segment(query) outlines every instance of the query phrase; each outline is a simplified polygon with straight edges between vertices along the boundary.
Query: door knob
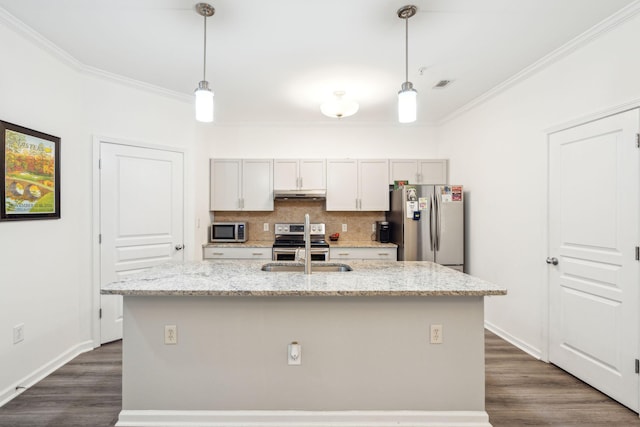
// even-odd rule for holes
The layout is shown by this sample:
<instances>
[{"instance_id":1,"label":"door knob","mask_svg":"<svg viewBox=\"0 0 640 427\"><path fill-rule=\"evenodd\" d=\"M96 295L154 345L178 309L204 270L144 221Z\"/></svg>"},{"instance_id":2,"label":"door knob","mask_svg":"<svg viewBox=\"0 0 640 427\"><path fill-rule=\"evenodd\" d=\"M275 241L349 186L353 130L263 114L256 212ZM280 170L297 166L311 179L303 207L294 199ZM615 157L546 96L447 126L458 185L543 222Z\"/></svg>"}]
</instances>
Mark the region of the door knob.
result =
<instances>
[{"instance_id":1,"label":"door knob","mask_svg":"<svg viewBox=\"0 0 640 427\"><path fill-rule=\"evenodd\" d=\"M547 264L558 265L558 259L554 257L547 257L546 262Z\"/></svg>"},{"instance_id":2,"label":"door knob","mask_svg":"<svg viewBox=\"0 0 640 427\"><path fill-rule=\"evenodd\" d=\"M184 249L184 245L180 244L175 246L176 251L180 251L180 250Z\"/></svg>"}]
</instances>

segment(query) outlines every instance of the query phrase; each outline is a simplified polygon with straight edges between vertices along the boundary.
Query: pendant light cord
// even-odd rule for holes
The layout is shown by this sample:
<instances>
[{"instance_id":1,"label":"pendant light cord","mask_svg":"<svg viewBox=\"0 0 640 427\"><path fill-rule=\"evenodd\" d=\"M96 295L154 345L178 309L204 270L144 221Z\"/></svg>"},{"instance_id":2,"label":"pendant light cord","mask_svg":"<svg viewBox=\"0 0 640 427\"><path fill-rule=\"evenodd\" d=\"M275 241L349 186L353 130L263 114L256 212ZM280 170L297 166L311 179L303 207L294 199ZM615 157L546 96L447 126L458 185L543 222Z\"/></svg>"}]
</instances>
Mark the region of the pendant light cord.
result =
<instances>
[{"instance_id":1,"label":"pendant light cord","mask_svg":"<svg viewBox=\"0 0 640 427\"><path fill-rule=\"evenodd\" d=\"M207 17L208 16L204 15L204 50L203 71L203 81L207 80L206 79L206 59L207 39L207 34L206 36L207 30Z\"/></svg>"},{"instance_id":2,"label":"pendant light cord","mask_svg":"<svg viewBox=\"0 0 640 427\"><path fill-rule=\"evenodd\" d=\"M405 82L408 82L408 16L405 16L405 68Z\"/></svg>"}]
</instances>

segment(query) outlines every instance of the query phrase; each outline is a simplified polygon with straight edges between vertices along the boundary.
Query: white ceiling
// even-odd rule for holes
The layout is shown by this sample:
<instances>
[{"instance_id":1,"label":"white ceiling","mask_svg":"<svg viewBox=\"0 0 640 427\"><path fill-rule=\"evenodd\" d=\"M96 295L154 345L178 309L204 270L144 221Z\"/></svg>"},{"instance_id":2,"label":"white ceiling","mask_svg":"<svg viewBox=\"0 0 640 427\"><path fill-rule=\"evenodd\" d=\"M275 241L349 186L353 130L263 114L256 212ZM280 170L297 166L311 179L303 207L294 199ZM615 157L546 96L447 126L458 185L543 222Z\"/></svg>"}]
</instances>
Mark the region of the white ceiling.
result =
<instances>
[{"instance_id":1,"label":"white ceiling","mask_svg":"<svg viewBox=\"0 0 640 427\"><path fill-rule=\"evenodd\" d=\"M291 123L331 122L320 114L318 105L336 90L344 90L360 103L360 111L354 116L341 120L353 123L394 123L396 119L396 94L404 80L404 21L396 16L397 9L407 4L415 4L419 11L409 22L409 79L417 90L419 107L418 124L437 122L634 1L630 0L411 0L209 0L217 11L208 21L207 79L215 93L216 123L222 124L282 122ZM187 95L191 95L202 77L203 47L203 18L195 12L194 0L0 0L2 8L85 65ZM449 79L454 81L447 89L431 89L440 79Z\"/></svg>"}]
</instances>

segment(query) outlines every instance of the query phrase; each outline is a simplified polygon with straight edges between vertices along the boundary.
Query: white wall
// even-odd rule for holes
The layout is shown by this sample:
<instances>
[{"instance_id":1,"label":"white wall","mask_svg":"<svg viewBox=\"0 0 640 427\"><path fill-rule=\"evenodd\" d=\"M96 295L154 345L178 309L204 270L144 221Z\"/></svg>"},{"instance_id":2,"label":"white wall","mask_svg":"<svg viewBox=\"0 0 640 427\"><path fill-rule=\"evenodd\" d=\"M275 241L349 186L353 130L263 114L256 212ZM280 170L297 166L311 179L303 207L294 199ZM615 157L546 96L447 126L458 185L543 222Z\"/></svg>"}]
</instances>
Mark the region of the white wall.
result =
<instances>
[{"instance_id":1,"label":"white wall","mask_svg":"<svg viewBox=\"0 0 640 427\"><path fill-rule=\"evenodd\" d=\"M635 17L486 102L440 127L439 156L452 159L451 181L464 183L469 192L468 245L469 273L508 287L509 296L489 298L486 304L486 321L504 335L536 355L545 354L544 308L546 304L547 268L546 264L547 154L546 129L620 105L640 100L640 58L637 47L640 36L640 15Z\"/></svg>"},{"instance_id":2,"label":"white wall","mask_svg":"<svg viewBox=\"0 0 640 427\"><path fill-rule=\"evenodd\" d=\"M0 46L3 56L0 72L0 119L61 137L61 220L0 222L0 403L13 395L16 385L26 385L78 352L93 347L91 331L98 314L93 305L94 288L92 282L92 147L94 135L123 138L146 143L185 148L190 156L194 146L195 130L191 104L85 74L52 54L0 19ZM25 341L13 345L13 326L24 322ZM188 215L193 215L192 203L193 191L189 191ZM189 240L193 241L193 229L186 231ZM187 164L191 177L193 168Z\"/></svg>"}]
</instances>

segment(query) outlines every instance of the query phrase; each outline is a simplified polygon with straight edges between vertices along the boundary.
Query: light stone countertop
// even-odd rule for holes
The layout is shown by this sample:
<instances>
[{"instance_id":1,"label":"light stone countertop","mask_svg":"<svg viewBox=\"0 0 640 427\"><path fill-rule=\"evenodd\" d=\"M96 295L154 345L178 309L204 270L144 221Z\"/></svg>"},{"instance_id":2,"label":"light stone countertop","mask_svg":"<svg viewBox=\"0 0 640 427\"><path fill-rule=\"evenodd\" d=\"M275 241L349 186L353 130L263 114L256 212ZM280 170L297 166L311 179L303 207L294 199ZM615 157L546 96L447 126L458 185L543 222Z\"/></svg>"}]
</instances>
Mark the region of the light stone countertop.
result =
<instances>
[{"instance_id":1,"label":"light stone countertop","mask_svg":"<svg viewBox=\"0 0 640 427\"><path fill-rule=\"evenodd\" d=\"M140 296L470 296L503 295L507 292L505 288L428 261L392 262L368 261L354 261L348 262L354 271L344 272L317 272L307 275L301 272L265 272L260 269L266 261L246 260L216 260L179 263L166 263L104 286L101 293ZM279 262L271 264L296 264L291 262Z\"/></svg>"},{"instance_id":2,"label":"light stone countertop","mask_svg":"<svg viewBox=\"0 0 640 427\"><path fill-rule=\"evenodd\" d=\"M393 243L382 243L375 241L368 240L358 241L341 241L343 240L333 241L327 240L331 247L342 248L380 248L382 247L393 248L398 246ZM254 248L273 247L273 241L263 241L253 240L242 243L208 243L201 245L205 248L229 248L233 247L238 248Z\"/></svg>"},{"instance_id":3,"label":"light stone countertop","mask_svg":"<svg viewBox=\"0 0 640 427\"><path fill-rule=\"evenodd\" d=\"M331 248L391 248L395 248L398 246L393 243L383 243L376 241L367 240L359 241L344 241L340 240L336 241L332 241L328 240Z\"/></svg>"},{"instance_id":4,"label":"light stone countertop","mask_svg":"<svg viewBox=\"0 0 640 427\"><path fill-rule=\"evenodd\" d=\"M252 240L247 242L239 243L235 242L223 243L210 243L202 244L203 248L264 248L266 247L271 248L273 245L273 240L267 241Z\"/></svg>"}]
</instances>

